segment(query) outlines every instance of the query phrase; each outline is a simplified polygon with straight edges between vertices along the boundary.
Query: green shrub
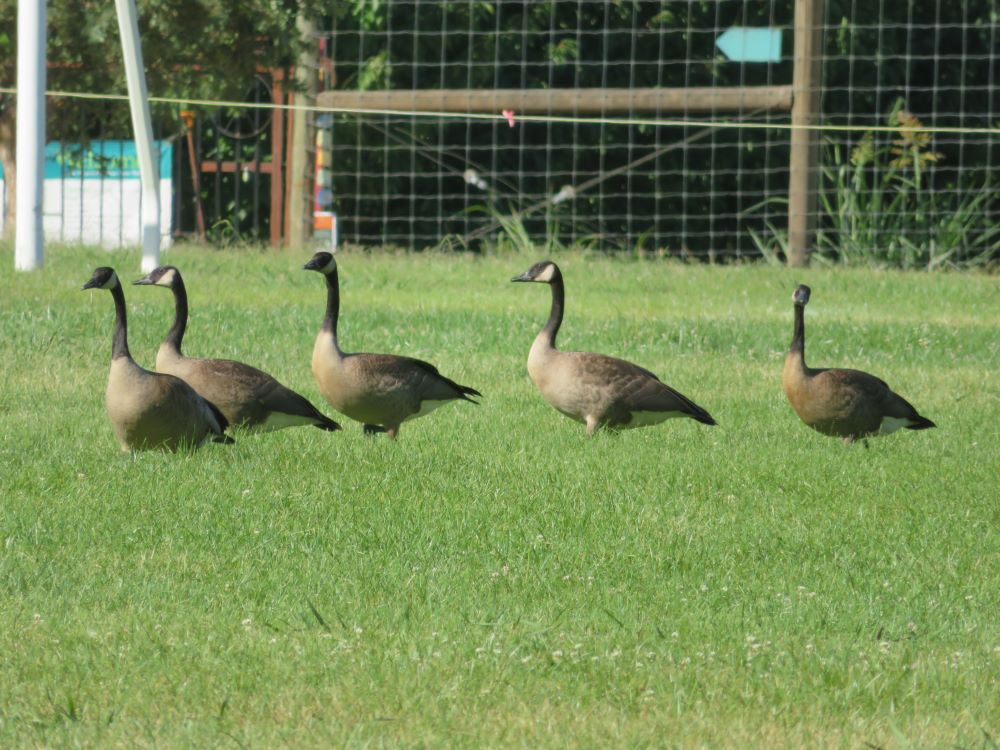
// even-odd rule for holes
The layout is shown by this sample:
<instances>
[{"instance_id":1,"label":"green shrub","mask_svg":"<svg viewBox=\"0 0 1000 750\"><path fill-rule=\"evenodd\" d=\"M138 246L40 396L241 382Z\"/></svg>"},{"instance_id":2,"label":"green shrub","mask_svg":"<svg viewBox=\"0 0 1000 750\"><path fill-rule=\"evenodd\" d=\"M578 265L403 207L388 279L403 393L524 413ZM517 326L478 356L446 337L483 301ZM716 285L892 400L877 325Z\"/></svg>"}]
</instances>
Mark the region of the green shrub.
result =
<instances>
[{"instance_id":1,"label":"green shrub","mask_svg":"<svg viewBox=\"0 0 1000 750\"><path fill-rule=\"evenodd\" d=\"M884 267L936 269L944 267L961 268L995 265L1000 259L1000 229L991 218L1000 200L1000 193L987 172L965 172L954 180L942 173L935 181L933 172L944 157L932 148L931 136L918 119L903 108L901 99L887 118L889 126L896 129L894 133L867 131L854 147L830 141L824 153L820 184L819 217L813 259L823 262ZM787 257L787 229L768 221L765 230L746 228L765 261L775 264ZM771 198L748 208L743 217L753 217L762 207L787 206L787 198Z\"/></svg>"},{"instance_id":2,"label":"green shrub","mask_svg":"<svg viewBox=\"0 0 1000 750\"><path fill-rule=\"evenodd\" d=\"M931 179L942 155L932 149L931 136L916 117L904 110L900 101L888 117L888 124L897 130L886 139L884 133L867 132L853 148L831 144L822 170L820 200L821 213L816 248L819 257L842 263L932 269L945 266L966 267L987 264L1000 259L1000 229L991 220L987 209L1000 198L989 176L972 173L953 182Z\"/></svg>"}]
</instances>

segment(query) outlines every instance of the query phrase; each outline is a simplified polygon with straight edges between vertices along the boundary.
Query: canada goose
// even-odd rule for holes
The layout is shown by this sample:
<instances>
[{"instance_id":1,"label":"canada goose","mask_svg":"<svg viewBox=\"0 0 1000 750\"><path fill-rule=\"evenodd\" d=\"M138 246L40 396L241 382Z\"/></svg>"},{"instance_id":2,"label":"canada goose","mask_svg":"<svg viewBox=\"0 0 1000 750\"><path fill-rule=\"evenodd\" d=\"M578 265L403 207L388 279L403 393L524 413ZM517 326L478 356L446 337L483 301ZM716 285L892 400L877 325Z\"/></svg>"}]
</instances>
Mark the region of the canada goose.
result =
<instances>
[{"instance_id":1,"label":"canada goose","mask_svg":"<svg viewBox=\"0 0 1000 750\"><path fill-rule=\"evenodd\" d=\"M469 396L482 396L477 390L459 384L441 375L433 365L417 359L389 354L346 353L341 350L337 336L340 298L337 263L332 254L318 251L302 268L324 274L327 287L327 303L326 314L316 339L312 356L312 369L322 394L334 409L363 424L365 434L385 432L394 440L403 422L423 416L449 401L462 400L477 403Z\"/></svg>"},{"instance_id":2,"label":"canada goose","mask_svg":"<svg viewBox=\"0 0 1000 750\"><path fill-rule=\"evenodd\" d=\"M111 292L116 308L116 321L110 371L106 393L106 408L122 451L164 448L175 451L186 446L200 446L209 436L220 442L234 442L223 434L228 424L224 415L212 404L201 397L184 381L171 375L149 372L134 362L128 348L125 300L120 282L113 268L99 266L82 289L106 289Z\"/></svg>"},{"instance_id":3,"label":"canada goose","mask_svg":"<svg viewBox=\"0 0 1000 750\"><path fill-rule=\"evenodd\" d=\"M267 432L293 426L310 425L329 431L340 430L339 424L321 413L304 397L284 386L267 373L243 363L231 360L185 357L181 350L188 317L188 307L186 289L180 272L174 266L162 266L133 283L137 285L157 285L172 289L175 303L174 321L157 353L156 370L182 378L201 395L219 408L232 425L243 427L255 432Z\"/></svg>"},{"instance_id":4,"label":"canada goose","mask_svg":"<svg viewBox=\"0 0 1000 750\"><path fill-rule=\"evenodd\" d=\"M847 443L870 436L891 433L901 428L918 430L936 427L935 423L919 414L912 405L890 389L885 382L868 373L851 369L813 369L806 365L804 355L804 310L809 300L811 291L807 285L799 285L793 295L795 317L793 337L785 361L782 376L783 387L790 404L804 423L823 434L842 438Z\"/></svg>"},{"instance_id":5,"label":"canada goose","mask_svg":"<svg viewBox=\"0 0 1000 750\"><path fill-rule=\"evenodd\" d=\"M715 420L703 409L684 396L663 383L652 372L624 360L586 352L560 351L556 349L556 337L562 322L564 307L564 287L562 275L557 265L550 261L541 261L520 275L512 278L511 282L538 282L550 284L552 292L552 305L548 320L535 339L529 353L527 364L529 375L548 403L568 417L586 424L588 435L592 435L598 428L625 429L651 425L676 417L688 417L707 425L716 425Z\"/></svg>"}]
</instances>

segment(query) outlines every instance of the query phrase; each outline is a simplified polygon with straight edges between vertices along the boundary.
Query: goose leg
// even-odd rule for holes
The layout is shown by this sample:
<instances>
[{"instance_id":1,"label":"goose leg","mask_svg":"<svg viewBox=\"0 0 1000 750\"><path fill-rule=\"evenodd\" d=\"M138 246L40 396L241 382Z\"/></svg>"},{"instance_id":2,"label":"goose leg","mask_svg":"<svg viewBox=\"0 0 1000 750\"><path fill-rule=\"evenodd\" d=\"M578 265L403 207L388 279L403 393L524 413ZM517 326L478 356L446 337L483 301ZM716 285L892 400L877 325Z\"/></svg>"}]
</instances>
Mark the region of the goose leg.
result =
<instances>
[{"instance_id":1,"label":"goose leg","mask_svg":"<svg viewBox=\"0 0 1000 750\"><path fill-rule=\"evenodd\" d=\"M379 433L383 433L387 431L383 426L366 423L363 426L363 432L365 436L373 436Z\"/></svg>"},{"instance_id":2,"label":"goose leg","mask_svg":"<svg viewBox=\"0 0 1000 750\"><path fill-rule=\"evenodd\" d=\"M599 426L599 422L597 418L589 414L586 418L586 427L588 436L593 436Z\"/></svg>"},{"instance_id":3,"label":"goose leg","mask_svg":"<svg viewBox=\"0 0 1000 750\"><path fill-rule=\"evenodd\" d=\"M399 425L385 427L385 431L391 440L396 440L400 429Z\"/></svg>"}]
</instances>

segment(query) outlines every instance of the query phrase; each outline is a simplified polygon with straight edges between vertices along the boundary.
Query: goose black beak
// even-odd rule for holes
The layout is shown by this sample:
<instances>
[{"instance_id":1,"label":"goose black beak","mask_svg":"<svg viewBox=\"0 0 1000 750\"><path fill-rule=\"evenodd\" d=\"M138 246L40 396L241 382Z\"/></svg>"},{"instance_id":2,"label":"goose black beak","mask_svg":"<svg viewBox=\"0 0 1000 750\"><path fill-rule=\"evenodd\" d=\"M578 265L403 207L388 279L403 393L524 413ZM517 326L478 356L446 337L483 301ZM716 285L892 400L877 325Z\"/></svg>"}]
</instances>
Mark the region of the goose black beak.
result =
<instances>
[{"instance_id":1,"label":"goose black beak","mask_svg":"<svg viewBox=\"0 0 1000 750\"><path fill-rule=\"evenodd\" d=\"M312 271L319 271L320 269L318 262L314 259L311 259L310 261L303 265L302 269Z\"/></svg>"},{"instance_id":2,"label":"goose black beak","mask_svg":"<svg viewBox=\"0 0 1000 750\"><path fill-rule=\"evenodd\" d=\"M511 278L510 282L528 282L533 281L529 270L515 277Z\"/></svg>"},{"instance_id":3,"label":"goose black beak","mask_svg":"<svg viewBox=\"0 0 1000 750\"><path fill-rule=\"evenodd\" d=\"M82 286L81 291L83 291L99 287L99 282L94 279L91 279Z\"/></svg>"},{"instance_id":4,"label":"goose black beak","mask_svg":"<svg viewBox=\"0 0 1000 750\"><path fill-rule=\"evenodd\" d=\"M134 281L133 280L133 285L153 285L154 283L148 275Z\"/></svg>"}]
</instances>

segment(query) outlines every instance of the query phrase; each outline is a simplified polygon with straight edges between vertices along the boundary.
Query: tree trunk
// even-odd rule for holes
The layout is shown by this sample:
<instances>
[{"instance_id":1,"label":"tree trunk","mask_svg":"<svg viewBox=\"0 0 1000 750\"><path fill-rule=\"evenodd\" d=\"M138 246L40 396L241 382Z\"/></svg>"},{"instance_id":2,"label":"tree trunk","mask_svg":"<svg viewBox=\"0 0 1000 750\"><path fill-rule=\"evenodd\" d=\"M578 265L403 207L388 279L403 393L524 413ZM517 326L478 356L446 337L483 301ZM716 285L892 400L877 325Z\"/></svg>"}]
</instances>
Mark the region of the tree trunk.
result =
<instances>
[{"instance_id":1,"label":"tree trunk","mask_svg":"<svg viewBox=\"0 0 1000 750\"><path fill-rule=\"evenodd\" d=\"M16 109L14 103L8 103L0 112L0 161L2 165L4 181L4 191L6 199L4 207L3 238L10 238L14 236L16 216Z\"/></svg>"}]
</instances>

